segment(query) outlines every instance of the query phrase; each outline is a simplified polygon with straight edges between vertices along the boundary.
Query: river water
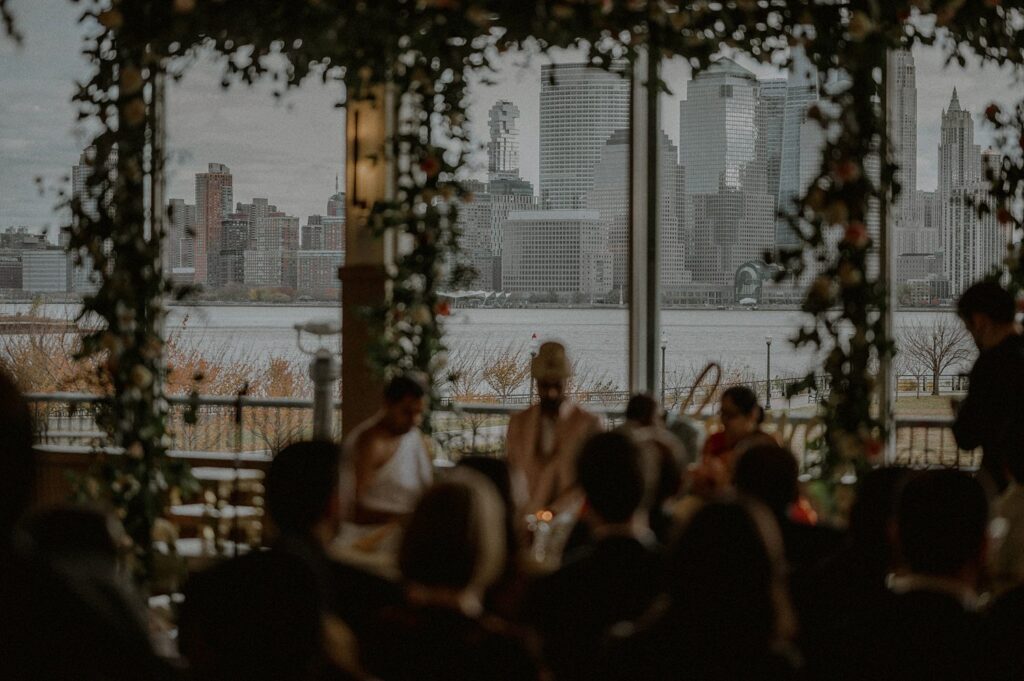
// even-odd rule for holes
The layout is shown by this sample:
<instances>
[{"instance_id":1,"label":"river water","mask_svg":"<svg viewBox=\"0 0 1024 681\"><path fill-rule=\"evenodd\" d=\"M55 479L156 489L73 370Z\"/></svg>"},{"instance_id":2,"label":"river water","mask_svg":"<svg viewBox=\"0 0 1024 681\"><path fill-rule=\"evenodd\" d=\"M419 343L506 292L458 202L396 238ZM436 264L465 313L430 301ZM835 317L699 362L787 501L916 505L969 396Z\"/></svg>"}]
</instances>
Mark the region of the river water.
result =
<instances>
[{"instance_id":1,"label":"river water","mask_svg":"<svg viewBox=\"0 0 1024 681\"><path fill-rule=\"evenodd\" d=\"M527 351L534 333L539 340L556 339L565 342L573 358L594 378L603 377L623 388L627 380L627 312L620 309L455 309L446 326L452 354L492 356L494 349L510 347ZM771 336L772 375L799 376L820 363L811 349L794 349L788 340L808 317L796 310L664 310L661 323L666 339L666 370L686 375L710 361L763 375L766 361L766 336ZM295 324L323 318L337 319L337 311L329 307L301 306L213 306L171 307L167 327L168 333L177 334L182 342L196 348L208 356L254 360L277 356L297 361L303 359L296 345ZM899 311L895 325L930 323L937 315L952 315L952 311ZM58 318L73 318L78 309L76 305L48 305L36 313ZM0 314L26 313L28 304L0 304Z\"/></svg>"}]
</instances>

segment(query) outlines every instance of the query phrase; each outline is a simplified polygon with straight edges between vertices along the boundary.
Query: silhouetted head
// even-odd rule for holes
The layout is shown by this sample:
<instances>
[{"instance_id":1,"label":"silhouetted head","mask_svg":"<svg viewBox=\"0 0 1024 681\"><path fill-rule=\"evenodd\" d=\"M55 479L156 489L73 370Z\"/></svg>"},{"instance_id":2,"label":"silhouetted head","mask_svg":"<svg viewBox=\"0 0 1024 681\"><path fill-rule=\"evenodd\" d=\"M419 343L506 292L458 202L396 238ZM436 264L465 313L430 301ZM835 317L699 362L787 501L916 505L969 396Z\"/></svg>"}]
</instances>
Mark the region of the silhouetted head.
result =
<instances>
[{"instance_id":1,"label":"silhouetted head","mask_svg":"<svg viewBox=\"0 0 1024 681\"><path fill-rule=\"evenodd\" d=\"M627 404L625 414L625 418L629 421L642 426L650 426L659 421L660 411L660 406L656 400L650 395L646 393L639 393L631 397Z\"/></svg>"},{"instance_id":2,"label":"silhouetted head","mask_svg":"<svg viewBox=\"0 0 1024 681\"><path fill-rule=\"evenodd\" d=\"M910 475L908 468L894 466L874 469L859 478L856 497L850 512L848 534L857 550L871 557L890 562L893 556L893 549L890 530L895 518L897 499L903 485Z\"/></svg>"},{"instance_id":3,"label":"silhouetted head","mask_svg":"<svg viewBox=\"0 0 1024 681\"><path fill-rule=\"evenodd\" d=\"M182 654L189 662L190 677L199 681L270 681L280 679L315 679L324 667L322 620L323 607L315 573L306 562L297 556L281 551L266 551L228 560L191 577L185 588L185 599L179 615L179 644Z\"/></svg>"},{"instance_id":4,"label":"silhouetted head","mask_svg":"<svg viewBox=\"0 0 1024 681\"><path fill-rule=\"evenodd\" d=\"M549 412L557 411L565 397L565 391L566 383L572 374L572 366L568 358L565 347L559 342L549 341L541 344L531 362L531 376L536 382L539 401L542 410Z\"/></svg>"},{"instance_id":5,"label":"silhouetted head","mask_svg":"<svg viewBox=\"0 0 1024 681\"><path fill-rule=\"evenodd\" d=\"M434 485L421 497L406 527L399 553L399 568L406 582L423 587L438 587L458 592L472 592L478 596L483 594L503 572L505 567L504 510L497 492L492 484L474 470L455 470L443 481Z\"/></svg>"},{"instance_id":6,"label":"silhouetted head","mask_svg":"<svg viewBox=\"0 0 1024 681\"><path fill-rule=\"evenodd\" d=\"M983 565L989 509L986 495L980 483L966 473L952 470L937 470L918 473L909 478L901 491L897 504L897 543L901 557L911 571L922 574L949 577L959 577L968 571L978 570Z\"/></svg>"},{"instance_id":7,"label":"silhouetted head","mask_svg":"<svg viewBox=\"0 0 1024 681\"><path fill-rule=\"evenodd\" d=\"M587 504L606 523L621 523L629 521L639 509L645 497L648 486L641 451L633 439L624 434L616 432L594 434L584 443L577 462L578 480L586 496Z\"/></svg>"},{"instance_id":8,"label":"silhouetted head","mask_svg":"<svg viewBox=\"0 0 1024 681\"><path fill-rule=\"evenodd\" d=\"M698 510L684 526L670 554L668 592L672 599L671 612L691 640L686 642L700 650L705 645L713 649L732 649L741 654L751 650L764 650L780 637L788 634L792 624L792 612L784 584L782 542L776 522L764 508L754 501L711 502Z\"/></svg>"},{"instance_id":9,"label":"silhouetted head","mask_svg":"<svg viewBox=\"0 0 1024 681\"><path fill-rule=\"evenodd\" d=\"M740 455L735 465L733 476L733 481L737 491L762 503L778 517L784 517L790 505L798 499L799 491L799 473L797 461L789 450L774 444L754 446Z\"/></svg>"},{"instance_id":10,"label":"silhouetted head","mask_svg":"<svg viewBox=\"0 0 1024 681\"><path fill-rule=\"evenodd\" d=\"M426 407L427 387L422 379L412 373L393 377L386 386L384 394L384 423L387 428L397 434L404 434L420 426Z\"/></svg>"},{"instance_id":11,"label":"silhouetted head","mask_svg":"<svg viewBox=\"0 0 1024 681\"><path fill-rule=\"evenodd\" d=\"M267 512L281 535L311 536L315 527L322 524L336 531L340 512L338 494L339 470L339 449L335 443L327 441L305 441L288 445L275 456L268 471L265 482Z\"/></svg>"},{"instance_id":12,"label":"silhouetted head","mask_svg":"<svg viewBox=\"0 0 1024 681\"><path fill-rule=\"evenodd\" d=\"M991 346L1014 322L1016 307L1013 296L996 282L984 280L973 285L963 292L957 303L957 313L980 350Z\"/></svg>"},{"instance_id":13,"label":"silhouetted head","mask_svg":"<svg viewBox=\"0 0 1024 681\"><path fill-rule=\"evenodd\" d=\"M124 539L124 531L117 520L109 513L94 507L65 505L43 509L31 515L26 521L26 529L37 552L50 560L76 561L82 559L97 560L107 565L111 570L115 569L121 545Z\"/></svg>"},{"instance_id":14,"label":"silhouetted head","mask_svg":"<svg viewBox=\"0 0 1024 681\"><path fill-rule=\"evenodd\" d=\"M509 467L506 460L486 456L472 455L463 457L459 460L458 467L468 469L480 474L492 483L502 502L504 510L506 534L506 549L509 559L518 554L518 541L514 521L517 504L514 495Z\"/></svg>"},{"instance_id":15,"label":"silhouetted head","mask_svg":"<svg viewBox=\"0 0 1024 681\"><path fill-rule=\"evenodd\" d=\"M721 401L720 410L720 418L724 431L729 442L734 445L747 436L757 430L764 419L764 412L758 401L756 394L746 386L733 386L724 391Z\"/></svg>"},{"instance_id":16,"label":"silhouetted head","mask_svg":"<svg viewBox=\"0 0 1024 681\"><path fill-rule=\"evenodd\" d=\"M9 536L15 525L28 508L33 497L36 471L33 449L33 432L31 415L27 404L9 376L0 372L0 457L0 539Z\"/></svg>"}]
</instances>

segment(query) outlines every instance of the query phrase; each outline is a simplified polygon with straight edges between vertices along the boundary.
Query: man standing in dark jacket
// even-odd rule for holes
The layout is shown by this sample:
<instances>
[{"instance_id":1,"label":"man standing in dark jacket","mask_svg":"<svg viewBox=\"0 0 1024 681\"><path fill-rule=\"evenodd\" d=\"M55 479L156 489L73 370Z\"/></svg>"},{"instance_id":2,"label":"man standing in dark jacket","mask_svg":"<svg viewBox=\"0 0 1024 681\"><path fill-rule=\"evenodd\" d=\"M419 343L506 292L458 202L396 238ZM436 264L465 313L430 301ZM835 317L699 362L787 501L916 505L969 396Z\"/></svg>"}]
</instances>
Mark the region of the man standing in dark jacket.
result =
<instances>
[{"instance_id":1,"label":"man standing in dark jacket","mask_svg":"<svg viewBox=\"0 0 1024 681\"><path fill-rule=\"evenodd\" d=\"M958 405L954 404L956 415L953 431L958 447L968 450L981 446L983 450L981 470L982 481L994 491L1002 491L1007 485L1005 462L1008 457L1022 455L1024 431L1024 341L1015 322L1015 302L1011 294L994 282L980 282L967 289L959 299L957 312L981 352L970 373L968 396Z\"/></svg>"}]
</instances>

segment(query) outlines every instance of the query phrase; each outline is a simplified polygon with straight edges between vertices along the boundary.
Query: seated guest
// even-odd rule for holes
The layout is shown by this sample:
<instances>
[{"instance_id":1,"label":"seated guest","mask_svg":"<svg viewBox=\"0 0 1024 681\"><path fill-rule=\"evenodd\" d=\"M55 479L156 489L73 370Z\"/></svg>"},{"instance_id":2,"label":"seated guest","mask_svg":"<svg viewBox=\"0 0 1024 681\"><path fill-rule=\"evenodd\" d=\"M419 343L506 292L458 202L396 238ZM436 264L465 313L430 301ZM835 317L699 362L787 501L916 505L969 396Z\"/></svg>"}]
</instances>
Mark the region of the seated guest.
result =
<instances>
[{"instance_id":1,"label":"seated guest","mask_svg":"<svg viewBox=\"0 0 1024 681\"><path fill-rule=\"evenodd\" d=\"M764 503L775 517L781 531L785 554L792 578L799 578L838 549L843 538L841 532L825 526L814 526L794 521L790 516L790 509L799 497L799 479L798 463L790 451L777 445L757 445L741 454L735 464L733 482L738 492Z\"/></svg>"},{"instance_id":2,"label":"seated guest","mask_svg":"<svg viewBox=\"0 0 1024 681\"><path fill-rule=\"evenodd\" d=\"M228 560L192 577L185 588L185 599L179 614L179 643L182 655L188 660L192 679L196 681L275 681L279 679L310 681L348 677L332 663L327 651L320 586L316 573L303 558L281 551L266 551Z\"/></svg>"},{"instance_id":3,"label":"seated guest","mask_svg":"<svg viewBox=\"0 0 1024 681\"><path fill-rule=\"evenodd\" d=\"M567 556L564 564L558 571L538 580L529 593L524 618L535 626L544 642L544 658L558 679L590 679L594 673L595 654L610 627L618 622L637 618L648 608L659 588L660 564L654 536L649 527L643 503L648 485L640 449L628 436L614 432L595 435L584 445L578 464L578 477L585 496L583 522L589 526L593 544Z\"/></svg>"},{"instance_id":4,"label":"seated guest","mask_svg":"<svg viewBox=\"0 0 1024 681\"><path fill-rule=\"evenodd\" d=\"M734 386L725 390L721 399L719 417L722 426L721 430L709 436L705 441L702 455L702 459L716 459L724 463L727 469L731 470L735 462L738 447L746 440L762 435L761 426L764 420L764 410L759 403L756 394L747 386Z\"/></svg>"},{"instance_id":5,"label":"seated guest","mask_svg":"<svg viewBox=\"0 0 1024 681\"><path fill-rule=\"evenodd\" d=\"M566 383L571 376L572 368L563 346L555 342L544 342L531 362L531 374L537 389L538 403L511 416L507 430L506 453L512 474L524 481L528 500L522 512L533 513L542 510L575 511L579 499L576 481L576 460L583 443L589 436L601 430L601 419L568 400L565 394Z\"/></svg>"},{"instance_id":6,"label":"seated guest","mask_svg":"<svg viewBox=\"0 0 1024 681\"><path fill-rule=\"evenodd\" d=\"M684 527L676 545L669 550L666 599L631 629L623 628L613 640L594 678L639 681L674 679L699 679L703 681L770 680L796 679L795 665L786 643L794 628L794 621L785 586L782 564L782 548L778 530L770 514L755 502L712 502L697 510Z\"/></svg>"},{"instance_id":7,"label":"seated guest","mask_svg":"<svg viewBox=\"0 0 1024 681\"><path fill-rule=\"evenodd\" d=\"M988 504L982 485L965 473L949 470L921 472L907 481L897 503L897 547L903 564L901 573L889 581L896 598L883 614L882 626L861 635L874 637L864 678L951 680L980 678L980 665L984 654L979 634L976 586L985 564Z\"/></svg>"},{"instance_id":8,"label":"seated guest","mask_svg":"<svg viewBox=\"0 0 1024 681\"><path fill-rule=\"evenodd\" d=\"M651 528L661 542L666 542L672 526L671 517L664 505L679 493L682 480L682 464L685 457L682 444L676 436L666 428L660 405L647 393L631 396L625 412L626 422L617 429L633 438L642 448L643 455L651 460L649 464L655 482L650 489L652 496L646 505L649 509Z\"/></svg>"},{"instance_id":9,"label":"seated guest","mask_svg":"<svg viewBox=\"0 0 1024 681\"><path fill-rule=\"evenodd\" d=\"M28 406L9 377L0 371L0 492L0 658L5 679L81 679L86 681L173 678L173 669L157 656L144 623L138 618L138 603L129 592L115 602L109 598L111 592L98 588L76 560L55 560L69 543L49 540L54 536L42 531L39 538L45 545L37 551L31 538L18 525L32 501L36 477L32 422Z\"/></svg>"},{"instance_id":10,"label":"seated guest","mask_svg":"<svg viewBox=\"0 0 1024 681\"><path fill-rule=\"evenodd\" d=\"M984 614L982 640L984 644L983 672L976 677L998 681L1007 681L1020 679L1024 665L1024 648L1021 644L1024 639L1024 585L1020 585L1001 594Z\"/></svg>"},{"instance_id":11,"label":"seated guest","mask_svg":"<svg viewBox=\"0 0 1024 681\"><path fill-rule=\"evenodd\" d=\"M504 624L483 611L484 595L504 570L505 552L503 508L494 487L475 472L461 469L430 489L415 508L403 537L398 561L407 589L407 605L384 610L361 641L366 670L383 681L438 681L450 679L530 680L539 678L538 667L523 641Z\"/></svg>"},{"instance_id":12,"label":"seated guest","mask_svg":"<svg viewBox=\"0 0 1024 681\"><path fill-rule=\"evenodd\" d=\"M340 524L339 477L339 450L336 444L326 441L307 441L288 445L273 459L265 481L266 505L273 535L272 550L283 551L304 559L318 576L326 610L338 616L357 633L361 632L371 616L382 607L402 602L401 588L395 583L328 557L328 549L337 533Z\"/></svg>"},{"instance_id":13,"label":"seated guest","mask_svg":"<svg viewBox=\"0 0 1024 681\"><path fill-rule=\"evenodd\" d=\"M352 505L343 532L343 543L352 544L362 541L362 547L372 551L388 536L395 536L389 531L411 512L419 498L432 481L432 463L425 437L419 428L426 405L426 387L417 377L407 375L393 378L385 389L383 407L376 415L358 426L346 440L344 448L346 457L342 493L345 501Z\"/></svg>"},{"instance_id":14,"label":"seated guest","mask_svg":"<svg viewBox=\"0 0 1024 681\"><path fill-rule=\"evenodd\" d=\"M520 604L525 586L525 571L521 563L520 531L515 524L517 504L515 500L507 461L487 456L471 455L460 458L458 467L472 470L484 476L493 484L503 504L505 532L506 561L503 573L485 595L484 605L487 611L510 620L517 618Z\"/></svg>"},{"instance_id":15,"label":"seated guest","mask_svg":"<svg viewBox=\"0 0 1024 681\"><path fill-rule=\"evenodd\" d=\"M808 677L838 681L860 678L859 664L870 657L871 640L861 634L876 629L893 596L887 586L887 578L894 566L896 555L891 529L894 524L897 496L911 471L900 467L887 467L871 470L859 480L856 498L851 509L846 537L839 550L810 571L801 583L793 585L793 594L800 623L800 646L805 656Z\"/></svg>"},{"instance_id":16,"label":"seated guest","mask_svg":"<svg viewBox=\"0 0 1024 681\"><path fill-rule=\"evenodd\" d=\"M1006 465L1010 481L1006 490L993 504L993 529L998 530L990 568L991 584L998 594L1024 584L1024 456L1007 456Z\"/></svg>"}]
</instances>

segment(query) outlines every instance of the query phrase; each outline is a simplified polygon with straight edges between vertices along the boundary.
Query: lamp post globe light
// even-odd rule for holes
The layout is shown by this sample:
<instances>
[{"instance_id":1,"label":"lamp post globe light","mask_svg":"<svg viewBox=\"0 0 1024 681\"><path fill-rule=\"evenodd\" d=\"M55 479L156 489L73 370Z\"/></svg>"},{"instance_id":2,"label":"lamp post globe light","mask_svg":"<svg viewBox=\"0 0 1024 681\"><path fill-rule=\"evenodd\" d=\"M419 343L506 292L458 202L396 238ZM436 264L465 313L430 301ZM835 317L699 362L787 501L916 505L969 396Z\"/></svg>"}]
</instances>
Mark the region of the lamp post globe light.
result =
<instances>
[{"instance_id":1,"label":"lamp post globe light","mask_svg":"<svg viewBox=\"0 0 1024 681\"><path fill-rule=\"evenodd\" d=\"M297 335L297 344L300 351L312 358L309 367L310 377L314 387L313 426L313 439L332 440L334 435L334 384L340 376L340 367L336 350L332 350L325 345L331 337L341 335L341 325L333 320L319 320L294 325ZM303 340L303 333L316 337L318 346L314 349L304 347Z\"/></svg>"},{"instance_id":2,"label":"lamp post globe light","mask_svg":"<svg viewBox=\"0 0 1024 681\"><path fill-rule=\"evenodd\" d=\"M766 398L765 409L771 409L771 354L772 336L768 335L765 339L767 351L766 382Z\"/></svg>"}]
</instances>

